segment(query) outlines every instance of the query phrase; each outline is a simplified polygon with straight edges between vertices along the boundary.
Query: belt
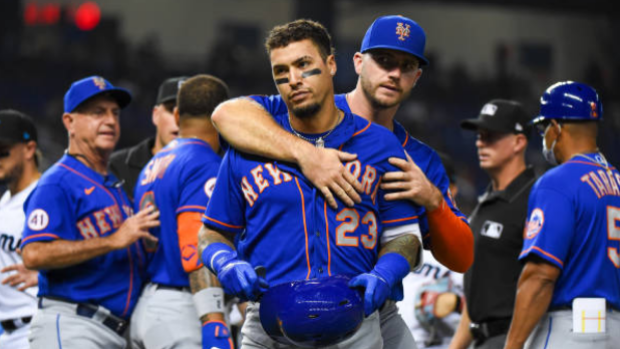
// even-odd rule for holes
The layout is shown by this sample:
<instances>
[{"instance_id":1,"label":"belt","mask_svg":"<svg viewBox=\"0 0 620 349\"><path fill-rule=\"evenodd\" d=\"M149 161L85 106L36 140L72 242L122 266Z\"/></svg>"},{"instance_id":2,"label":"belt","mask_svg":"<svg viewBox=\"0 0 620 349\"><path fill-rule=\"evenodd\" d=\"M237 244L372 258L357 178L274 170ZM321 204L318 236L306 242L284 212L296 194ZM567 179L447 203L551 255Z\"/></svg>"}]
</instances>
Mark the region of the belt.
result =
<instances>
[{"instance_id":1,"label":"belt","mask_svg":"<svg viewBox=\"0 0 620 349\"><path fill-rule=\"evenodd\" d=\"M189 287L174 286L170 286L161 284L153 283L155 286L156 290L173 290L183 292L190 291Z\"/></svg>"},{"instance_id":2,"label":"belt","mask_svg":"<svg viewBox=\"0 0 620 349\"><path fill-rule=\"evenodd\" d=\"M506 319L501 319L478 323L471 322L470 327L470 331L477 343L475 343L479 345L489 338L508 333L511 321L511 318L504 318Z\"/></svg>"},{"instance_id":3,"label":"belt","mask_svg":"<svg viewBox=\"0 0 620 349\"><path fill-rule=\"evenodd\" d=\"M76 306L76 314L93 320L101 323L116 333L120 336L123 336L128 326L129 322L110 313L110 311L104 307L86 303L77 303L54 297L45 297L40 299L39 297L38 308L44 308L43 299L48 299L54 301L65 303Z\"/></svg>"},{"instance_id":4,"label":"belt","mask_svg":"<svg viewBox=\"0 0 620 349\"><path fill-rule=\"evenodd\" d=\"M28 317L24 317L15 319L10 319L1 321L1 326L6 332L14 331L30 323L33 317L29 316Z\"/></svg>"}]
</instances>

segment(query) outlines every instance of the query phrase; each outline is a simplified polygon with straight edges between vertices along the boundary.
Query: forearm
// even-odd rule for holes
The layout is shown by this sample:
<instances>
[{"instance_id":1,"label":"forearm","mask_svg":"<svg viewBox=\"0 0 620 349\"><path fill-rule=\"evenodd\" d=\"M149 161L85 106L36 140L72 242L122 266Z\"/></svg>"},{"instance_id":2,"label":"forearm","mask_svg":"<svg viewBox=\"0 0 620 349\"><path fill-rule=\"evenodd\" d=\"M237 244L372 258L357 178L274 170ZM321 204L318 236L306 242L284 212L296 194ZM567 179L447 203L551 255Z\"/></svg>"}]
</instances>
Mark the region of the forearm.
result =
<instances>
[{"instance_id":1,"label":"forearm","mask_svg":"<svg viewBox=\"0 0 620 349\"><path fill-rule=\"evenodd\" d=\"M410 269L413 270L417 264L419 256L421 244L418 238L414 235L404 235L396 238L386 243L380 248L379 253L379 258L388 253L396 253L404 257L410 265Z\"/></svg>"},{"instance_id":2,"label":"forearm","mask_svg":"<svg viewBox=\"0 0 620 349\"><path fill-rule=\"evenodd\" d=\"M257 103L247 98L238 98L221 104L212 114L212 120L218 131L230 145L241 151L282 161L296 163L303 152L311 151L313 147L310 143L302 140L285 130L275 122L272 116Z\"/></svg>"},{"instance_id":3,"label":"forearm","mask_svg":"<svg viewBox=\"0 0 620 349\"><path fill-rule=\"evenodd\" d=\"M195 294L205 289L212 288L222 288L216 276L212 274L209 270L203 267L190 273L189 275L190 287L192 294ZM203 314L199 314L202 323L209 321L224 321L224 315L223 310L225 305L221 303L222 311L218 311L210 312ZM220 301L224 302L223 297ZM210 301L209 299L204 301Z\"/></svg>"},{"instance_id":4,"label":"forearm","mask_svg":"<svg viewBox=\"0 0 620 349\"><path fill-rule=\"evenodd\" d=\"M554 282L546 278L528 272L524 269L518 283L517 293L512 321L506 342L505 349L521 349L525 343L530 334L547 310L552 298L554 287Z\"/></svg>"},{"instance_id":5,"label":"forearm","mask_svg":"<svg viewBox=\"0 0 620 349\"><path fill-rule=\"evenodd\" d=\"M36 270L40 270L59 269L79 264L112 251L115 249L110 241L109 237L103 237L77 241L63 240L56 240L49 242L34 242L27 245L24 249L22 254L25 266L29 269Z\"/></svg>"},{"instance_id":6,"label":"forearm","mask_svg":"<svg viewBox=\"0 0 620 349\"><path fill-rule=\"evenodd\" d=\"M471 319L470 320L466 304L464 304L462 313L461 318L459 324L450 344L449 349L467 349L473 340L470 330Z\"/></svg>"},{"instance_id":7,"label":"forearm","mask_svg":"<svg viewBox=\"0 0 620 349\"><path fill-rule=\"evenodd\" d=\"M232 242L232 237L225 233L216 231L207 227L208 226L203 225L200 229L198 235L198 250L200 255L202 255L206 247L213 243L224 243L234 249L235 248ZM208 263L208 261L203 261L203 265L204 264Z\"/></svg>"},{"instance_id":8,"label":"forearm","mask_svg":"<svg viewBox=\"0 0 620 349\"><path fill-rule=\"evenodd\" d=\"M470 226L455 214L444 200L438 208L432 211L428 211L427 216L430 232L433 256L441 263L450 269L457 272L463 273L467 271L473 262L473 235Z\"/></svg>"}]
</instances>

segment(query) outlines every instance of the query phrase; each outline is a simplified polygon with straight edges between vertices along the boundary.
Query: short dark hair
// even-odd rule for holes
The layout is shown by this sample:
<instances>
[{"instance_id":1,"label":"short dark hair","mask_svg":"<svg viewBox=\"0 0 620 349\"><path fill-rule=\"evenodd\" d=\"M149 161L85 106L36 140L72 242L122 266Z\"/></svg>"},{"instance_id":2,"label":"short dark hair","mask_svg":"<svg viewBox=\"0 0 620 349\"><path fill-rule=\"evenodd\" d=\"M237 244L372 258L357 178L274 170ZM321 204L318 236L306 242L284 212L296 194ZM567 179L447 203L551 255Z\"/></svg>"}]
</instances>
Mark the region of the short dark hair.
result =
<instances>
[{"instance_id":1,"label":"short dark hair","mask_svg":"<svg viewBox=\"0 0 620 349\"><path fill-rule=\"evenodd\" d=\"M274 49L285 47L294 42L310 39L316 45L323 60L335 53L330 36L326 28L318 22L306 19L298 19L298 20L274 27L270 32L266 40L265 45L268 55Z\"/></svg>"},{"instance_id":2,"label":"short dark hair","mask_svg":"<svg viewBox=\"0 0 620 349\"><path fill-rule=\"evenodd\" d=\"M222 102L229 98L229 93L227 85L220 79L210 75L205 74L201 74L184 81L178 92L177 99L177 106L181 118L192 117L210 117L216 107Z\"/></svg>"}]
</instances>

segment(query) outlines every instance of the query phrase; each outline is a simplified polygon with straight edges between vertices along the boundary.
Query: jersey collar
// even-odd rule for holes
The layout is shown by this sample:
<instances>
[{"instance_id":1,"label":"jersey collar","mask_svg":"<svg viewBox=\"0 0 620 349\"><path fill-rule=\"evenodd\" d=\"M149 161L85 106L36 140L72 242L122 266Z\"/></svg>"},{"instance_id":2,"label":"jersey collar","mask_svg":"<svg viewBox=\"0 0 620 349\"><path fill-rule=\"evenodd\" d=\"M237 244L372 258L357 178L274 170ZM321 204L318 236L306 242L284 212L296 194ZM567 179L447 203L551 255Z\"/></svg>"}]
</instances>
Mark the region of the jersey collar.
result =
<instances>
[{"instance_id":1,"label":"jersey collar","mask_svg":"<svg viewBox=\"0 0 620 349\"><path fill-rule=\"evenodd\" d=\"M110 172L105 176L102 175L84 164L75 157L65 153L59 162L86 176L107 187L115 187L118 183L118 179Z\"/></svg>"},{"instance_id":2,"label":"jersey collar","mask_svg":"<svg viewBox=\"0 0 620 349\"><path fill-rule=\"evenodd\" d=\"M529 189L529 183L535 181L536 177L534 170L532 166L529 166L511 182L505 190L499 191L492 191L492 186L490 183L485 192L480 198L480 202L486 201L490 201L496 199L500 199L509 202L513 202L523 190Z\"/></svg>"}]
</instances>

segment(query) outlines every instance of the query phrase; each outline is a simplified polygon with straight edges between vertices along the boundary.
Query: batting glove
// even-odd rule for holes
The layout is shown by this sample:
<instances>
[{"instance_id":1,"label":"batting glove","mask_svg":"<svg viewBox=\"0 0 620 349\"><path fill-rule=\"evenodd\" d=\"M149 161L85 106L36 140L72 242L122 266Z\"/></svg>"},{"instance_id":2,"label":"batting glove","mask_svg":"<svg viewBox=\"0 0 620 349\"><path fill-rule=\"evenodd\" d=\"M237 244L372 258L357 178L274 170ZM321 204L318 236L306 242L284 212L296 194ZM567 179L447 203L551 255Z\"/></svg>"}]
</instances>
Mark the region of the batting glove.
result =
<instances>
[{"instance_id":1,"label":"batting glove","mask_svg":"<svg viewBox=\"0 0 620 349\"><path fill-rule=\"evenodd\" d=\"M349 287L359 287L364 288L364 305L365 315L368 316L381 307L396 287L409 272L410 268L408 261L402 256L396 253L388 253L381 257L371 272L358 275L349 282Z\"/></svg>"},{"instance_id":2,"label":"batting glove","mask_svg":"<svg viewBox=\"0 0 620 349\"><path fill-rule=\"evenodd\" d=\"M202 349L234 349L233 341L230 336L230 332L228 328L225 323L218 321L206 321L202 326Z\"/></svg>"},{"instance_id":3,"label":"batting glove","mask_svg":"<svg viewBox=\"0 0 620 349\"><path fill-rule=\"evenodd\" d=\"M216 274L226 294L233 295L245 300L246 299L256 301L263 292L268 288L268 284L264 278L258 276L253 268L248 262L238 259L237 252L227 245L223 243L212 243L203 252L202 258L204 263L210 270Z\"/></svg>"}]
</instances>

